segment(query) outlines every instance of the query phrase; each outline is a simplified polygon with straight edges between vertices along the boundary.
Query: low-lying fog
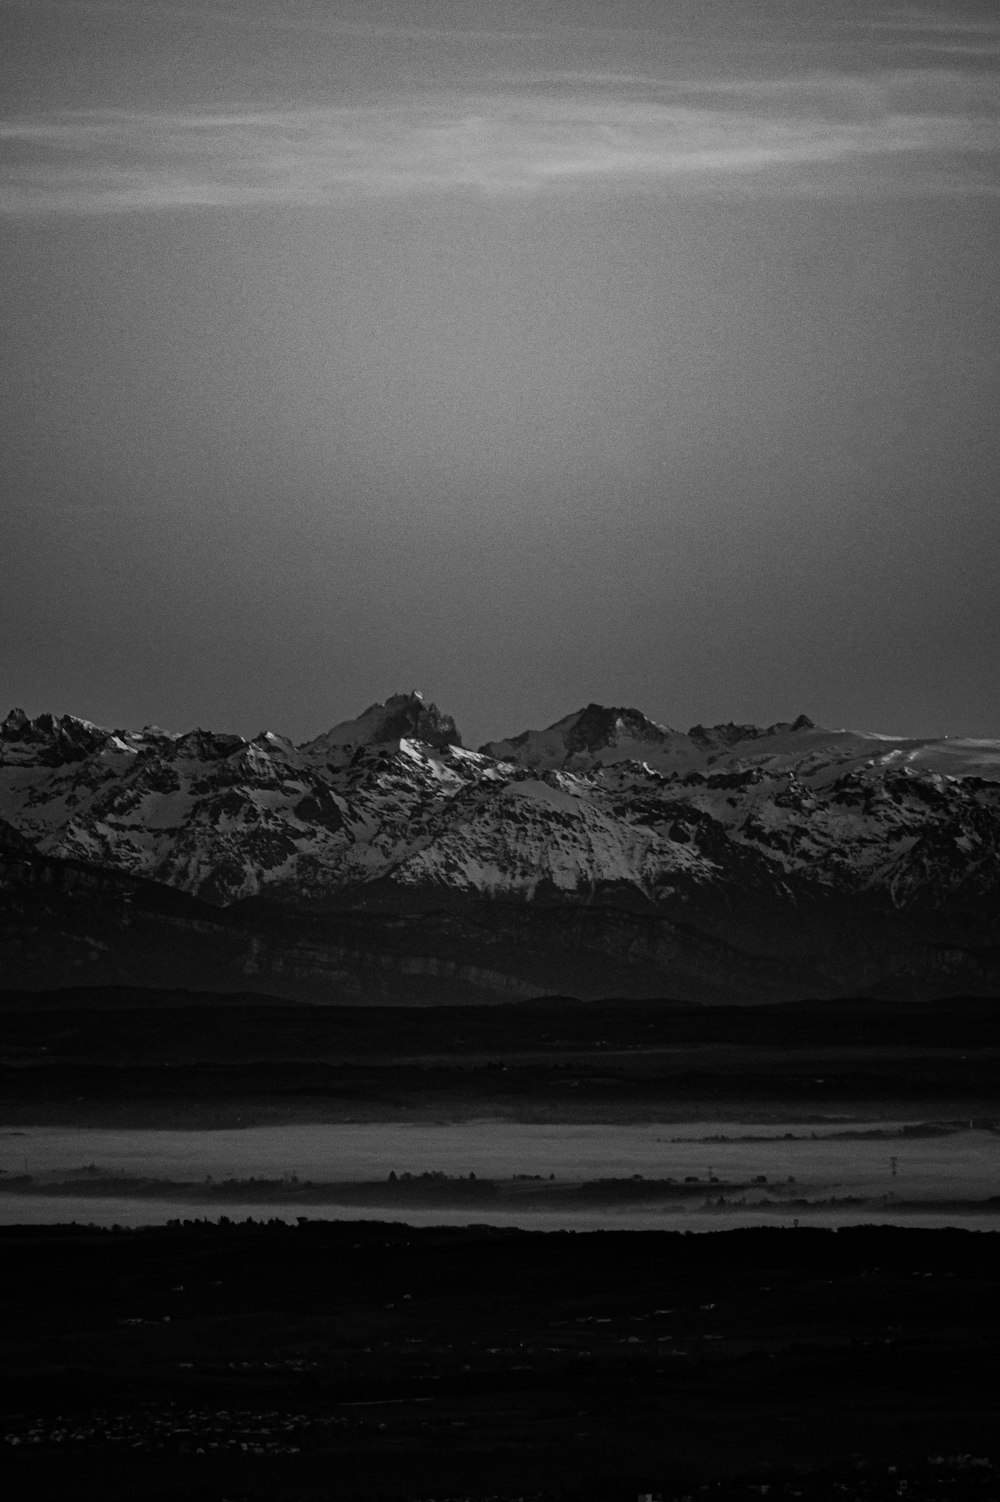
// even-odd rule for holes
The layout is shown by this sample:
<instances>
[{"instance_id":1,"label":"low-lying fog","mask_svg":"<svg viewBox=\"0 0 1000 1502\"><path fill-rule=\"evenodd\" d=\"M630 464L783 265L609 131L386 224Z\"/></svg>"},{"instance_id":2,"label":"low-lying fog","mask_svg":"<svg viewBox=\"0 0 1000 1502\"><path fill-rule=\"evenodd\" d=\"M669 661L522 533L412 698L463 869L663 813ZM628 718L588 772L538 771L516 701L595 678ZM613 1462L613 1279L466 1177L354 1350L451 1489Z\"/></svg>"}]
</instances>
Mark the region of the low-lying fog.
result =
<instances>
[{"instance_id":1,"label":"low-lying fog","mask_svg":"<svg viewBox=\"0 0 1000 1502\"><path fill-rule=\"evenodd\" d=\"M213 1131L115 1130L51 1127L0 1130L0 1224L82 1221L126 1225L156 1224L184 1216L381 1219L437 1224L487 1223L529 1225L538 1229L608 1227L710 1229L807 1217L810 1224L892 1222L1000 1228L1000 1207L981 1203L1000 1194L1000 1134L954 1121L916 1129L913 1123L829 1119L819 1123L744 1124L730 1121L659 1125L537 1125L490 1121L441 1126L385 1124L302 1125ZM355 1183L388 1180L389 1173L509 1181L517 1175L539 1177L539 1192L524 1204L379 1207L296 1201L293 1181ZM651 1200L625 1205L546 1206L546 1187L634 1177L699 1182L681 1203ZM249 1194L244 1204L231 1190L214 1204L208 1182L251 1178L288 1181L273 1205ZM107 1177L198 1185L197 1195L174 1191L135 1197L111 1192ZM104 1179L103 1193L72 1193L69 1180ZM3 1178L34 1180L29 1193L3 1189ZM829 1200L863 1200L856 1206L830 1206Z\"/></svg>"}]
</instances>

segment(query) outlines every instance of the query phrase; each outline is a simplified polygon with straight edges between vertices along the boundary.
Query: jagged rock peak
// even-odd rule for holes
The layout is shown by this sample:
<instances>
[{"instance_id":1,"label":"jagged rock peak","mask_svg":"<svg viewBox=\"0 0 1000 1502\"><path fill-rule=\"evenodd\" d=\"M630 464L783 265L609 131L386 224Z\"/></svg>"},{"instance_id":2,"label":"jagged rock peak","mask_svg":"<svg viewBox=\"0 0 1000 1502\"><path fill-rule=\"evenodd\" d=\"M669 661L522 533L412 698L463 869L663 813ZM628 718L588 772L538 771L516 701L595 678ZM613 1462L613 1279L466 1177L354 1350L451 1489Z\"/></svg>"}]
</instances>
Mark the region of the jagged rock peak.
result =
<instances>
[{"instance_id":1,"label":"jagged rock peak","mask_svg":"<svg viewBox=\"0 0 1000 1502\"><path fill-rule=\"evenodd\" d=\"M339 723L330 730L302 747L303 751L323 751L348 746L378 745L398 743L402 739L416 740L438 749L462 745L461 737L453 718L415 691L390 696L384 703L375 702L356 718Z\"/></svg>"},{"instance_id":2,"label":"jagged rock peak","mask_svg":"<svg viewBox=\"0 0 1000 1502\"><path fill-rule=\"evenodd\" d=\"M501 760L510 760L534 767L580 767L586 764L633 758L641 761L657 755L683 738L675 730L656 723L636 709L619 706L605 706L593 702L540 731L526 731L509 739L489 742L480 748L483 753Z\"/></svg>"},{"instance_id":3,"label":"jagged rock peak","mask_svg":"<svg viewBox=\"0 0 1000 1502\"><path fill-rule=\"evenodd\" d=\"M199 727L174 738L172 746L172 754L180 759L185 757L210 761L221 760L239 750L247 744L243 738L235 734L217 733Z\"/></svg>"},{"instance_id":4,"label":"jagged rock peak","mask_svg":"<svg viewBox=\"0 0 1000 1502\"><path fill-rule=\"evenodd\" d=\"M668 728L657 724L636 709L624 707L609 707L590 702L576 717L564 736L568 752L592 751L627 740L659 745L671 739L676 733Z\"/></svg>"},{"instance_id":5,"label":"jagged rock peak","mask_svg":"<svg viewBox=\"0 0 1000 1502\"><path fill-rule=\"evenodd\" d=\"M10 745L36 749L42 759L73 761L87 756L107 739L109 733L88 721L69 715L57 717L48 712L31 719L22 708L13 708L0 726L0 738Z\"/></svg>"},{"instance_id":6,"label":"jagged rock peak","mask_svg":"<svg viewBox=\"0 0 1000 1502\"><path fill-rule=\"evenodd\" d=\"M707 727L699 723L688 730L688 735L698 746L716 748L734 746L744 741L755 740L816 728L815 723L806 714L800 714L793 722L777 722L764 728L750 723L728 722Z\"/></svg>"},{"instance_id":7,"label":"jagged rock peak","mask_svg":"<svg viewBox=\"0 0 1000 1502\"><path fill-rule=\"evenodd\" d=\"M55 716L47 711L32 719L21 707L12 708L0 727L0 731L9 739L39 739L77 730L86 730L93 731L97 729L91 722L83 720L71 715Z\"/></svg>"}]
</instances>

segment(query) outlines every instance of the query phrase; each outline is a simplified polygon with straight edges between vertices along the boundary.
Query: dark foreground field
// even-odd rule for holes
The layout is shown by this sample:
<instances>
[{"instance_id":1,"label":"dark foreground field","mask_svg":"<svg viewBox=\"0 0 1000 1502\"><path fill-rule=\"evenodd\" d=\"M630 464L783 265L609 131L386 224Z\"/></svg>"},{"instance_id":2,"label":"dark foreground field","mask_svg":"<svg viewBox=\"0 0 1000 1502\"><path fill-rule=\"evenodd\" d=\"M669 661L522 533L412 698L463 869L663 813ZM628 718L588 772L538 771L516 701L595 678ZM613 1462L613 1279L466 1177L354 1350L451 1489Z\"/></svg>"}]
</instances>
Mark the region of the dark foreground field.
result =
<instances>
[{"instance_id":1,"label":"dark foreground field","mask_svg":"<svg viewBox=\"0 0 1000 1502\"><path fill-rule=\"evenodd\" d=\"M178 1223L162 1230L0 1227L0 1488L15 1499L134 1498L573 1498L622 1502L649 1494L694 1502L726 1497L997 1499L993 1462L1000 1464L1000 1236L985 1232L881 1228L569 1233L323 1221L321 1185L302 1224L256 1223ZM26 1175L22 1135L47 1125L125 1130L328 1123L796 1121L858 1123L909 1171L907 1132L967 1130L986 1153L1000 1112L1000 1007L989 998L909 1005L859 1000L746 1008L554 1001L484 1008L325 1008L180 993L105 990L0 995L0 1124L8 1130L8 1173ZM374 1214L377 1202L459 1195L465 1219L486 1218L489 1195L581 1194L560 1180L494 1185L461 1181L354 1185L354 1215ZM604 1197L662 1192L632 1178L598 1185ZM32 1185L21 1195L9 1194L30 1220ZM220 1217L222 1204L175 1212Z\"/></svg>"},{"instance_id":2,"label":"dark foreground field","mask_svg":"<svg viewBox=\"0 0 1000 1502\"><path fill-rule=\"evenodd\" d=\"M0 1120L4 1125L53 1124L206 1128L283 1122L458 1121L487 1116L525 1121L659 1121L705 1119L735 1113L745 1120L790 1112L818 1117L845 1112L906 1118L994 1117L1000 1113L1000 1003L994 998L957 998L912 1004L861 999L738 1007L701 1007L660 1001L584 1003L554 999L490 1007L319 1007L280 1003L270 998L105 988L97 990L0 993Z\"/></svg>"},{"instance_id":3,"label":"dark foreground field","mask_svg":"<svg viewBox=\"0 0 1000 1502\"><path fill-rule=\"evenodd\" d=\"M182 1224L159 1230L108 1232L77 1228L0 1230L3 1434L0 1482L16 1498L570 1497L707 1496L888 1497L996 1497L991 1460L1000 1461L1000 1237L983 1233L881 1229L740 1231L702 1235L444 1230L316 1221L295 1225Z\"/></svg>"}]
</instances>

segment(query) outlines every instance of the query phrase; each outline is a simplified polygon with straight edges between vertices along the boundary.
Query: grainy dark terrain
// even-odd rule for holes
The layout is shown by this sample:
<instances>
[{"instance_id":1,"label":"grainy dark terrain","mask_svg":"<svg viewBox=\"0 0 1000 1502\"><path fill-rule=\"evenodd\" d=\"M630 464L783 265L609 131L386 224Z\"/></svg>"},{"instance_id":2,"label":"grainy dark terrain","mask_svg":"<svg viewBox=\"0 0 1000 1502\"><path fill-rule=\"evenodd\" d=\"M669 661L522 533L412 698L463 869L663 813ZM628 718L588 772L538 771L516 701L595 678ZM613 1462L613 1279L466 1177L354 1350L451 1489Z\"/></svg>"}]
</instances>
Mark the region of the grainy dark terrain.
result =
<instances>
[{"instance_id":1,"label":"grainy dark terrain","mask_svg":"<svg viewBox=\"0 0 1000 1502\"><path fill-rule=\"evenodd\" d=\"M140 1231L23 1227L0 1228L0 1396L4 1410L0 1484L15 1498L484 1498L755 1498L897 1498L993 1498L1000 1447L1000 1237L987 1232L878 1228L578 1233L323 1222L321 1203L300 1225L228 1222L216 1204L208 1221ZM993 1001L797 1003L750 1009L562 1000L485 1008L320 1008L281 1004L270 998L102 989L0 997L2 1123L209 1127L256 1122L521 1120L600 1122L850 1116L918 1123L976 1116L995 1123L1000 1105L1000 1013ZM487 1185L450 1184L474 1220Z\"/></svg>"},{"instance_id":2,"label":"grainy dark terrain","mask_svg":"<svg viewBox=\"0 0 1000 1502\"><path fill-rule=\"evenodd\" d=\"M0 1389L6 1414L2 1450L9 1495L21 1497L321 1497L573 1494L619 1498L719 1481L796 1473L812 1495L823 1468L849 1482L859 1455L873 1467L921 1467L933 1456L997 1456L1000 1436L1000 1250L997 1236L956 1231L756 1230L703 1235L442 1230L316 1221L296 1226L185 1223L161 1230L107 1232L76 1228L0 1230L2 1329Z\"/></svg>"},{"instance_id":3,"label":"grainy dark terrain","mask_svg":"<svg viewBox=\"0 0 1000 1502\"><path fill-rule=\"evenodd\" d=\"M277 1003L274 998L114 989L0 994L0 1108L9 1126L32 1122L199 1127L259 1122L423 1119L458 1120L489 1115L526 1120L669 1120L736 1109L747 1119L781 1108L816 1114L856 1107L870 1114L995 1116L1000 1108L1000 1005L989 997L909 1004L867 999L754 1007L702 1007L661 1002L581 1003L560 999L491 1007L314 1007Z\"/></svg>"}]
</instances>

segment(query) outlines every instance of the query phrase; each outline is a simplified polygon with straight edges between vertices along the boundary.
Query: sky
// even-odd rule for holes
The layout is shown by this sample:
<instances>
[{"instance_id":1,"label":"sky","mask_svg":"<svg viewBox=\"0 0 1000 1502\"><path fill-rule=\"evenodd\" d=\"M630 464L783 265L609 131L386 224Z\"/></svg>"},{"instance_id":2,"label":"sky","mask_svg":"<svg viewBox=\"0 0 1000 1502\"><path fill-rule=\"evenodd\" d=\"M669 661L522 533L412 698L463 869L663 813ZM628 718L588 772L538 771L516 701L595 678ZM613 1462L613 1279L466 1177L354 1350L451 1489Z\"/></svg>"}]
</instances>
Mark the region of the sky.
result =
<instances>
[{"instance_id":1,"label":"sky","mask_svg":"<svg viewBox=\"0 0 1000 1502\"><path fill-rule=\"evenodd\" d=\"M548 723L590 701L635 706L665 725L793 719L901 734L1000 736L997 360L1000 349L1000 13L994 3L883 4L883 0L496 0L0 0L0 707L78 714L106 725L281 732L301 741L394 692L416 689L454 715L468 745Z\"/></svg>"}]
</instances>

